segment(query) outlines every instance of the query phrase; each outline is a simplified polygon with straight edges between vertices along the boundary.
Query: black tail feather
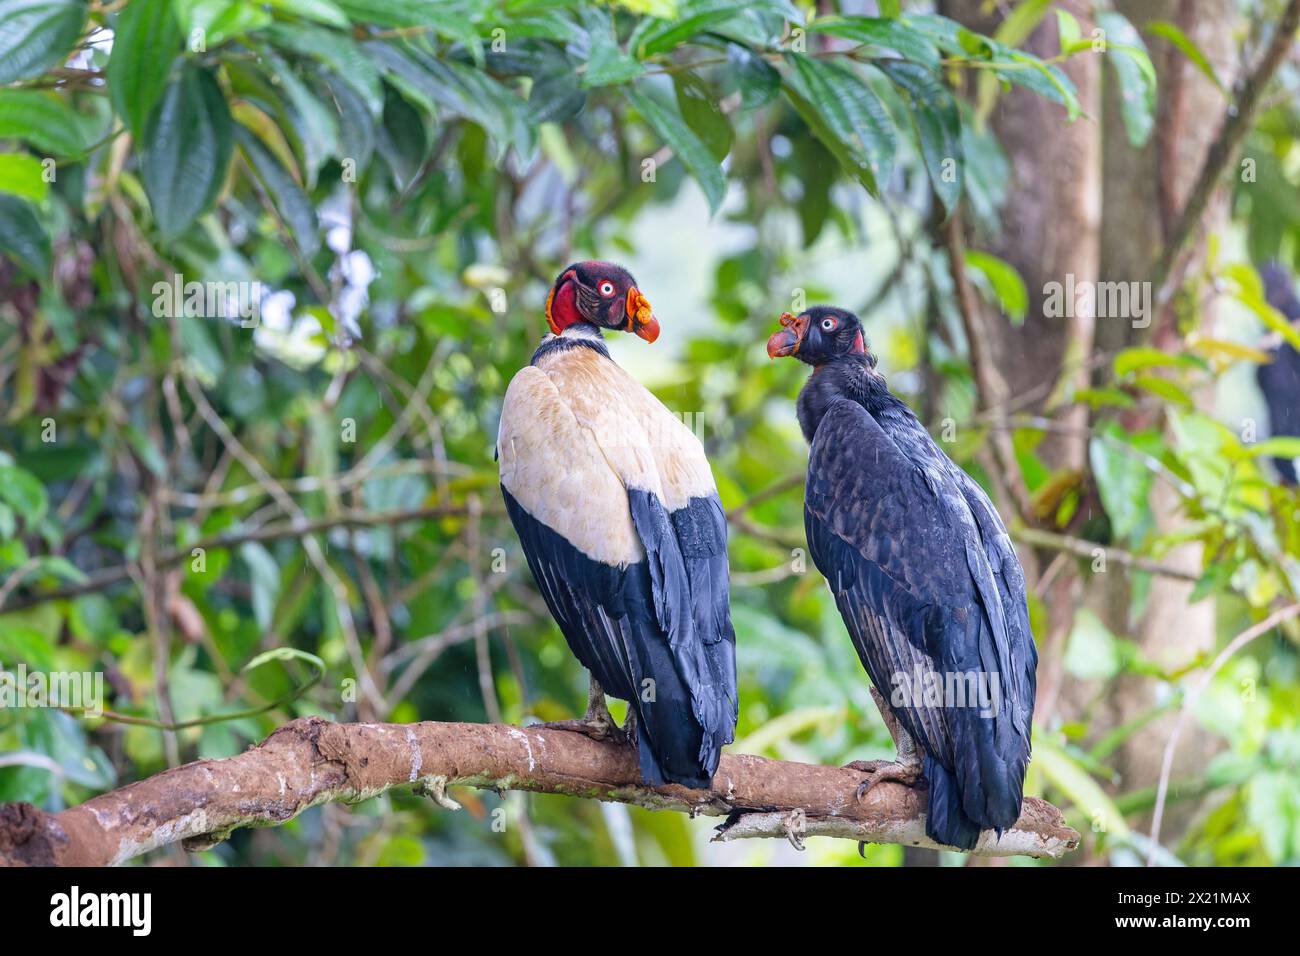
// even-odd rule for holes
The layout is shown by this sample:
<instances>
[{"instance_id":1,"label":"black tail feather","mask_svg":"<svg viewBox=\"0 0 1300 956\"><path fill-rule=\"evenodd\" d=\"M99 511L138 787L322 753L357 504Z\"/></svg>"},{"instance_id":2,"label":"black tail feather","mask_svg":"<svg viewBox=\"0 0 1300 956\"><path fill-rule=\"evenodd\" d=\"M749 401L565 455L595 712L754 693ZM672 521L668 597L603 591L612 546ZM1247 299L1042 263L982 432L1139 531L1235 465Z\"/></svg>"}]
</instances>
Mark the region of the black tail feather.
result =
<instances>
[{"instance_id":1,"label":"black tail feather","mask_svg":"<svg viewBox=\"0 0 1300 956\"><path fill-rule=\"evenodd\" d=\"M924 763L923 774L928 784L929 793L925 827L927 836L939 843L965 850L974 849L981 832L981 827L964 813L962 797L955 776L932 757L927 756Z\"/></svg>"}]
</instances>

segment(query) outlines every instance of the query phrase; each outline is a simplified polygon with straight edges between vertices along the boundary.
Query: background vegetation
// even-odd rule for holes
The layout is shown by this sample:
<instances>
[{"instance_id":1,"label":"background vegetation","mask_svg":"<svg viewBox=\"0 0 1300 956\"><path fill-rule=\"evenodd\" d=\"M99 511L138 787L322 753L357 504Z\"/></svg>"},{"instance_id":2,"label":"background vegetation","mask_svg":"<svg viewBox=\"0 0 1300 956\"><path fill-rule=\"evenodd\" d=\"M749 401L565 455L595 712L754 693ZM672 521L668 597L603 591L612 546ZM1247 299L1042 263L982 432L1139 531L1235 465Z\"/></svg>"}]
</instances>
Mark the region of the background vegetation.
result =
<instances>
[{"instance_id":1,"label":"background vegetation","mask_svg":"<svg viewBox=\"0 0 1300 956\"><path fill-rule=\"evenodd\" d=\"M1233 635L1300 596L1300 500L1276 482L1266 458L1300 452L1295 439L1272 439L1252 380L1264 331L1300 338L1264 300L1254 264L1300 255L1300 73L1291 57L1272 80L1227 189L1205 211L1150 330L1121 317L1048 317L1045 281L1152 278L1237 80L1271 40L1281 3L1006 4L758 0L175 0L0 0L0 667L106 672L113 710L136 724L37 710L0 710L0 801L29 800L52 810L183 761L234 754L298 714L390 721L562 719L582 710L586 679L539 600L500 504L492 451L502 393L543 332L543 298L558 268L578 257L621 259L635 273L666 330L658 344L611 340L613 353L701 433L728 510L742 701L736 750L829 764L889 755L889 740L823 581L804 561L800 480L807 454L791 406L805 369L767 360L763 344L781 310L826 300L860 312L891 383L995 496L1024 553L1043 667L1029 790L1066 807L1086 842L1072 861L1246 864L1300 862L1300 664L1294 627L1284 623L1230 656L1202 693L1189 696ZM202 864L823 863L902 865L903 848L814 840L803 857L783 844L708 846L706 822L571 799L466 794L461 815L408 795L316 809L281 829L245 832L190 861ZM156 308L156 284L174 278L263 286L259 316ZM1165 745L1189 699L1158 846L1147 837Z\"/></svg>"}]
</instances>

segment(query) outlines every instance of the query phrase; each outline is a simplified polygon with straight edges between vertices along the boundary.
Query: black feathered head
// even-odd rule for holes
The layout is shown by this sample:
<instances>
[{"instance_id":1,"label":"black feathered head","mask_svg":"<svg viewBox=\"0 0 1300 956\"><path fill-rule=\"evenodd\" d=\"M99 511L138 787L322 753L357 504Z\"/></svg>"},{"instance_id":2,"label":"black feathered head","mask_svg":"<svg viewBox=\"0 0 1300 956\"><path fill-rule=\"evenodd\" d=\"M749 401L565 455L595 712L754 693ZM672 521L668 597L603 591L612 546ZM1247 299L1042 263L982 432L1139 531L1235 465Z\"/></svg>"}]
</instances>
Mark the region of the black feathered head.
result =
<instances>
[{"instance_id":1,"label":"black feathered head","mask_svg":"<svg viewBox=\"0 0 1300 956\"><path fill-rule=\"evenodd\" d=\"M815 367L842 356L858 355L871 367L876 366L877 358L868 348L860 320L853 312L830 306L815 306L795 316L788 312L782 314L780 321L782 328L769 338L767 348L771 358L792 356Z\"/></svg>"},{"instance_id":2,"label":"black feathered head","mask_svg":"<svg viewBox=\"0 0 1300 956\"><path fill-rule=\"evenodd\" d=\"M559 274L547 300L546 315L551 331L558 335L574 323L585 322L601 328L632 332L649 342L654 342L660 330L647 299L639 290L635 280L627 270L615 264L602 261L584 261L570 265Z\"/></svg>"}]
</instances>

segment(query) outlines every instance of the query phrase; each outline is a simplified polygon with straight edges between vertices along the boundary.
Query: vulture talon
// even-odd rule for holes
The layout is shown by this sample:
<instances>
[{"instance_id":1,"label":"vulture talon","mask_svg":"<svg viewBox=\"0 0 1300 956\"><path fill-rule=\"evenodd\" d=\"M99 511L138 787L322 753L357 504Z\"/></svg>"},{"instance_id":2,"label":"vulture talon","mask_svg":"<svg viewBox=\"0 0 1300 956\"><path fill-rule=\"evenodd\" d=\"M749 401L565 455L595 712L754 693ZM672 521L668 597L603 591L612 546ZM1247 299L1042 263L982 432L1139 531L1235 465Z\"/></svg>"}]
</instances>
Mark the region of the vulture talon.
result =
<instances>
[{"instance_id":1,"label":"vulture talon","mask_svg":"<svg viewBox=\"0 0 1300 956\"><path fill-rule=\"evenodd\" d=\"M887 781L900 783L909 787L914 786L921 777L921 766L918 764L884 760L870 760L868 761L855 761L845 765L847 769L851 769L866 773L868 778L860 783L856 792L856 799L861 803L872 788L879 783Z\"/></svg>"},{"instance_id":2,"label":"vulture talon","mask_svg":"<svg viewBox=\"0 0 1300 956\"><path fill-rule=\"evenodd\" d=\"M603 741L614 739L624 739L625 735L620 731L608 710L603 689L593 676L590 680L588 703L586 712L582 718L543 723L536 726L544 728L580 733L594 740Z\"/></svg>"},{"instance_id":3,"label":"vulture talon","mask_svg":"<svg viewBox=\"0 0 1300 956\"><path fill-rule=\"evenodd\" d=\"M578 733L598 741L606 741L615 738L615 728L612 722L604 722L590 719L582 718L540 723L533 726L541 729L565 731Z\"/></svg>"}]
</instances>

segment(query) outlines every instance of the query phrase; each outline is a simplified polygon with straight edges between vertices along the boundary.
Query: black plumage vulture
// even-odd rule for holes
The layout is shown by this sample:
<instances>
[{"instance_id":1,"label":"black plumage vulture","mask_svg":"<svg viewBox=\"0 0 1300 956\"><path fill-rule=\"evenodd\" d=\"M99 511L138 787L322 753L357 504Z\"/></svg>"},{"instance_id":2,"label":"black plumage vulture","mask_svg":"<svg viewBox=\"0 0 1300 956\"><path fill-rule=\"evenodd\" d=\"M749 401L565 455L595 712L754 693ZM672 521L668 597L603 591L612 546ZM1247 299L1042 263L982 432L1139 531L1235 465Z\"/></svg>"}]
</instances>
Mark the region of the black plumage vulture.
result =
<instances>
[{"instance_id":1,"label":"black plumage vulture","mask_svg":"<svg viewBox=\"0 0 1300 956\"><path fill-rule=\"evenodd\" d=\"M813 307L797 317L784 313L781 329L768 340L769 356L793 356L814 367L797 400L798 419L811 446L805 495L805 524L811 556L830 586L898 751L897 761L853 764L869 773L858 797L882 779L914 784L922 777L928 787L926 833L937 842L962 849L974 848L983 829L1009 829L1019 816L1030 745L1038 656L1029 624L1023 572L1002 521L983 490L938 447L908 407L890 392L853 313L837 308Z\"/></svg>"},{"instance_id":2,"label":"black plumage vulture","mask_svg":"<svg viewBox=\"0 0 1300 956\"><path fill-rule=\"evenodd\" d=\"M504 399L497 446L503 498L535 581L575 656L592 674L587 716L564 726L605 737L612 728L603 693L629 701L627 735L637 741L642 779L654 786L668 781L696 788L706 787L717 769L721 748L733 739L737 716L734 634L729 611L726 519L698 436L610 358L600 329L629 331L653 343L660 326L629 272L610 263L591 261L572 264L558 276L546 304L549 329L528 366L514 376Z\"/></svg>"},{"instance_id":3,"label":"black plumage vulture","mask_svg":"<svg viewBox=\"0 0 1300 956\"><path fill-rule=\"evenodd\" d=\"M1288 341L1277 336L1278 341L1270 344L1271 363L1257 366L1257 381L1268 406L1271 436L1300 437L1300 353ZM1293 279L1289 271L1278 263L1269 263L1260 269L1268 302L1293 324L1300 322L1300 300L1296 295ZM1274 458L1274 464L1283 482L1293 486L1297 484L1297 473L1294 459Z\"/></svg>"}]
</instances>

